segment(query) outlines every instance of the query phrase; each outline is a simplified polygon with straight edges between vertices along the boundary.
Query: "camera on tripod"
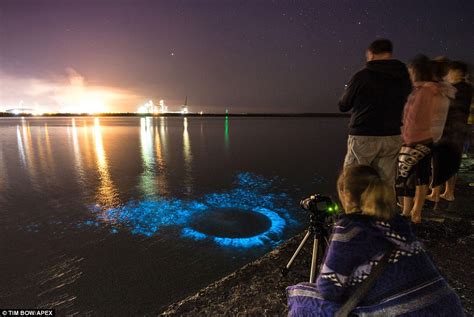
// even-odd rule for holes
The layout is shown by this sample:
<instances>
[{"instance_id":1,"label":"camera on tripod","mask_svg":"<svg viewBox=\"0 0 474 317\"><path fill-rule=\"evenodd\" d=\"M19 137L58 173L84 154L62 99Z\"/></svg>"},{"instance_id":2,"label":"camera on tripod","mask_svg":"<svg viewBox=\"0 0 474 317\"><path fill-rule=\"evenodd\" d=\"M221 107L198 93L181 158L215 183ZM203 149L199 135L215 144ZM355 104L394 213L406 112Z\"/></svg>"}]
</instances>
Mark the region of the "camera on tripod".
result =
<instances>
[{"instance_id":1,"label":"camera on tripod","mask_svg":"<svg viewBox=\"0 0 474 317\"><path fill-rule=\"evenodd\" d=\"M309 282L314 283L316 275L317 266L318 262L321 263L322 257L329 242L329 233L334 222L334 218L339 212L339 208L337 204L333 202L330 197L318 194L314 194L300 201L301 208L309 212L309 226L303 239L287 264L281 271L283 275L287 275L291 266L308 239L312 236L313 240L312 256Z\"/></svg>"},{"instance_id":2,"label":"camera on tripod","mask_svg":"<svg viewBox=\"0 0 474 317\"><path fill-rule=\"evenodd\" d=\"M330 197L318 194L314 194L306 198L301 200L300 203L301 208L315 215L318 220L325 221L327 218L338 214L339 210L337 203L334 203Z\"/></svg>"}]
</instances>

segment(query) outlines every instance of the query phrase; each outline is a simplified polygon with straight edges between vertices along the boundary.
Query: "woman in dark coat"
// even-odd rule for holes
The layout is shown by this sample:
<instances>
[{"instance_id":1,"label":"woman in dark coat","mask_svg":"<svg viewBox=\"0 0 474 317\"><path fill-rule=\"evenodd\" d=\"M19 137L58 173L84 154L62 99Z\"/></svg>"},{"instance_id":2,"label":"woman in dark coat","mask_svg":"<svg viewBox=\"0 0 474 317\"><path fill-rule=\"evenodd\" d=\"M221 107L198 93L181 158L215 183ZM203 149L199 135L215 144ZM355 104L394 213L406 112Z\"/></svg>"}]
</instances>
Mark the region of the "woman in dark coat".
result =
<instances>
[{"instance_id":1,"label":"woman in dark coat","mask_svg":"<svg viewBox=\"0 0 474 317\"><path fill-rule=\"evenodd\" d=\"M456 161L460 161L465 140L468 135L468 119L470 111L470 106L472 99L472 85L467 81L468 67L464 62L454 61L449 64L449 68L446 80L454 86L457 90L455 98L451 101L442 138L440 142L451 145L455 150L457 157ZM426 198L432 201L438 202L440 197L448 201L454 201L454 192L456 177L454 174L446 183L444 193L440 195L440 186L433 188L432 193ZM443 168L441 166L441 174Z\"/></svg>"}]
</instances>

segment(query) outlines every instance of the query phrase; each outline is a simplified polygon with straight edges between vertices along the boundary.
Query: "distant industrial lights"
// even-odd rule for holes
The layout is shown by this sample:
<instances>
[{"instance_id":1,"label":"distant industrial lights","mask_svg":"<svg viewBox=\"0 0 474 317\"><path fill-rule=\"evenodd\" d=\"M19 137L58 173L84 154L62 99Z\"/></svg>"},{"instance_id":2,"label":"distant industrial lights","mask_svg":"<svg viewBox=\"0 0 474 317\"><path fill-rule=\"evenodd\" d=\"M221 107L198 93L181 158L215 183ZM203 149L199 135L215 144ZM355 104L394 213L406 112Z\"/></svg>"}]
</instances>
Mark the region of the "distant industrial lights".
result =
<instances>
[{"instance_id":1,"label":"distant industrial lights","mask_svg":"<svg viewBox=\"0 0 474 317\"><path fill-rule=\"evenodd\" d=\"M39 105L36 103L33 104L35 105L31 108L30 109L27 105L26 107L25 104L23 100L20 100L17 106L10 109L6 109L5 112L10 114L17 115L31 115L35 116L44 114L42 113L44 112L39 111Z\"/></svg>"},{"instance_id":2,"label":"distant industrial lights","mask_svg":"<svg viewBox=\"0 0 474 317\"><path fill-rule=\"evenodd\" d=\"M177 111L168 111L168 105L167 107L164 100L160 100L158 105L155 105L152 100L148 100L145 104L142 105L137 108L137 113L142 114L160 114L175 113L188 114L189 110L187 104L187 100L183 106L182 104L180 111L176 112Z\"/></svg>"},{"instance_id":3,"label":"distant industrial lights","mask_svg":"<svg viewBox=\"0 0 474 317\"><path fill-rule=\"evenodd\" d=\"M138 107L138 113L151 113L155 114L158 113L158 107L154 105L153 101L152 100L148 100L144 105Z\"/></svg>"},{"instance_id":4,"label":"distant industrial lights","mask_svg":"<svg viewBox=\"0 0 474 317\"><path fill-rule=\"evenodd\" d=\"M4 112L9 113L15 115L28 115L39 116L43 114L43 113L38 111L34 109L26 108L15 108L11 109L8 109Z\"/></svg>"}]
</instances>

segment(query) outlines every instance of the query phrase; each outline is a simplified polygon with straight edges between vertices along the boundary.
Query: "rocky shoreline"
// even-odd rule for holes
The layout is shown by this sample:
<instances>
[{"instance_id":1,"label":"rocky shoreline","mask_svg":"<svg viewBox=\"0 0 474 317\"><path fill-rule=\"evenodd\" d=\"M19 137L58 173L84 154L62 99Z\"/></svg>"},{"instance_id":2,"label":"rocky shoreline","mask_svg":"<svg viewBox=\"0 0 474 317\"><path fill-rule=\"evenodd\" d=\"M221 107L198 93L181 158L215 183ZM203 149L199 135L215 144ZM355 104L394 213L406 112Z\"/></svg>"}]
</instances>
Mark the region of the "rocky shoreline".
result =
<instances>
[{"instance_id":1,"label":"rocky shoreline","mask_svg":"<svg viewBox=\"0 0 474 317\"><path fill-rule=\"evenodd\" d=\"M285 291L286 287L309 279L309 271L311 255L311 247L309 242L297 258L288 276L283 277L280 272L302 239L302 233L292 238L264 256L220 280L215 282L191 296L166 308L161 314L165 316L208 316L212 315L239 316L255 315L280 316L287 314L286 297ZM465 159L461 170L456 201L452 203L441 203L439 207L443 212L424 212L424 222L416 226L415 230L419 238L423 241L428 252L436 263L442 274L459 295L467 314L471 315L474 311L474 271L470 265L474 263L474 232L472 226L474 219L474 160ZM429 204L426 209L430 209Z\"/></svg>"}]
</instances>

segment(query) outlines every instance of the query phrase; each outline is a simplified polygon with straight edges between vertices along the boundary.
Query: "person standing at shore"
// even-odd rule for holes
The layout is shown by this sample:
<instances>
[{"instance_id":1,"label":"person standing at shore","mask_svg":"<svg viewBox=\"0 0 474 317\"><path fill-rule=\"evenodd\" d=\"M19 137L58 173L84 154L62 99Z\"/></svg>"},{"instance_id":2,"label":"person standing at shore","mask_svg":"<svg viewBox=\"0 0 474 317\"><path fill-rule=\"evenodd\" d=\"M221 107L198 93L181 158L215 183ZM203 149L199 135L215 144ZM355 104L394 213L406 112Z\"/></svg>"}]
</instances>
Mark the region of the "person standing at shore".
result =
<instances>
[{"instance_id":1,"label":"person standing at shore","mask_svg":"<svg viewBox=\"0 0 474 317\"><path fill-rule=\"evenodd\" d=\"M474 125L474 98L471 102L470 109L470 113L468 119L468 130L466 138L466 141L464 145L462 157L467 158L471 147L473 132L472 132Z\"/></svg>"},{"instance_id":2,"label":"person standing at shore","mask_svg":"<svg viewBox=\"0 0 474 317\"><path fill-rule=\"evenodd\" d=\"M399 157L397 182L396 187L398 196L403 197L403 215L410 218L415 223L421 223L421 213L430 181L433 144L439 141L442 135L450 101L454 96L456 89L447 83L437 81L436 71L433 66L433 62L425 55L419 55L409 63L410 75L414 88L407 101L404 112L402 136L404 145L401 149Z\"/></svg>"},{"instance_id":3,"label":"person standing at shore","mask_svg":"<svg viewBox=\"0 0 474 317\"><path fill-rule=\"evenodd\" d=\"M472 87L467 79L468 71L468 65L459 61L453 61L448 64L448 73L445 79L457 89L456 94L454 99L450 103L443 135L441 140L448 142L454 146L456 153L460 160L462 155L464 144L468 135L469 130L468 120L470 112L470 107L472 99ZM433 188L431 195L426 198L437 203L441 197L448 201L454 201L455 198L454 193L456 177L454 174L446 183L444 193L440 195L440 186Z\"/></svg>"},{"instance_id":4,"label":"person standing at shore","mask_svg":"<svg viewBox=\"0 0 474 317\"><path fill-rule=\"evenodd\" d=\"M387 183L394 187L396 175L397 158L402 144L401 135L402 116L404 105L412 88L406 65L398 60L392 58L393 46L390 40L384 39L378 39L370 44L366 54L367 60L366 67L355 74L346 86L345 91L339 102L339 108L341 112L352 111L349 128L349 135L347 144L347 152L344 163L344 167L360 164L373 166Z\"/></svg>"}]
</instances>

